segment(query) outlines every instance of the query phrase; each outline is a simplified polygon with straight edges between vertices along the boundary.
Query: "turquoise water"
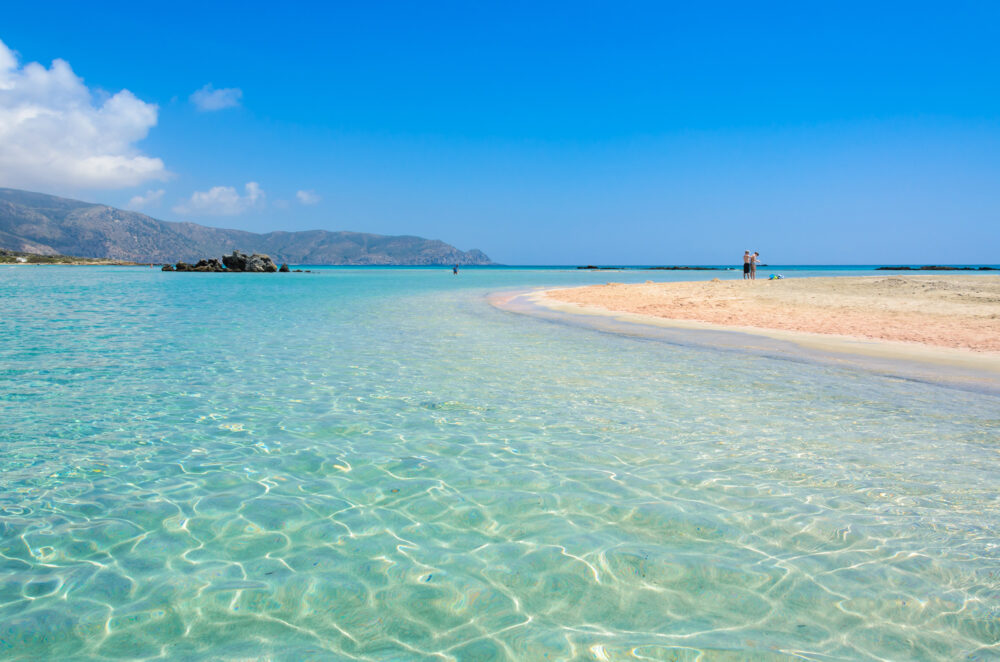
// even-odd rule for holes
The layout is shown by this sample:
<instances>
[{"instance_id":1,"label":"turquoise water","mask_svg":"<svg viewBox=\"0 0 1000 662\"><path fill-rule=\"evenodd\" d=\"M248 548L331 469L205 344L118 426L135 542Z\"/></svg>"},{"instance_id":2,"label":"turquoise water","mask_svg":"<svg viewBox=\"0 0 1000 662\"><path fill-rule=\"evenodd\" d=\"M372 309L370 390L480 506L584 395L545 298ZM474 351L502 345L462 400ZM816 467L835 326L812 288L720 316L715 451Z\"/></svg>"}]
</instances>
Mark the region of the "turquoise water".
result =
<instances>
[{"instance_id":1,"label":"turquoise water","mask_svg":"<svg viewBox=\"0 0 1000 662\"><path fill-rule=\"evenodd\" d=\"M727 660L1000 659L1000 477L1000 399L991 395L812 364L610 334L505 312L488 304L486 294L545 285L718 277L720 273L582 273L574 270L430 269L324 269L308 275L172 274L137 268L5 267L0 279L0 659Z\"/></svg>"}]
</instances>

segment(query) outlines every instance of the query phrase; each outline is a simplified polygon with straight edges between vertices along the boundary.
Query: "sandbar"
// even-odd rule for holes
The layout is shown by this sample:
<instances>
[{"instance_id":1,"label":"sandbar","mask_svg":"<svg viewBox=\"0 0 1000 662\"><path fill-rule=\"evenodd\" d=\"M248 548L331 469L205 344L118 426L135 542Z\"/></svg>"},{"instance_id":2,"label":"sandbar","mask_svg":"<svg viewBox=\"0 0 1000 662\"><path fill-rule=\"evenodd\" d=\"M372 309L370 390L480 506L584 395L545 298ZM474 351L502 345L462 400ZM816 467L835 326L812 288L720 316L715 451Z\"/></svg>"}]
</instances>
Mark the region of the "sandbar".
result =
<instances>
[{"instance_id":1,"label":"sandbar","mask_svg":"<svg viewBox=\"0 0 1000 662\"><path fill-rule=\"evenodd\" d=\"M1000 275L940 275L790 278L785 280L674 282L619 283L537 292L532 297L537 304L567 312L613 315L620 319L688 329L728 330L761 335L821 350L920 361L1000 373Z\"/></svg>"}]
</instances>

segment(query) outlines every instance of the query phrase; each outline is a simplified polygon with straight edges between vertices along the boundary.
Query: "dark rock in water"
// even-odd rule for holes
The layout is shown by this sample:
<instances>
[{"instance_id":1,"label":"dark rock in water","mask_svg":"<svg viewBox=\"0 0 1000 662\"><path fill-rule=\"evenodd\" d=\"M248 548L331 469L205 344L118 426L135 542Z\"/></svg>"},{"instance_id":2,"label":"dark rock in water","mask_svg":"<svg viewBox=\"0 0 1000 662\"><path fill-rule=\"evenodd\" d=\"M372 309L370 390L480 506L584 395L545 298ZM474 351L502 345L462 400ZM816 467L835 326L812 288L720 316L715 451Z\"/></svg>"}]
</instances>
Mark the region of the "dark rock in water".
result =
<instances>
[{"instance_id":1,"label":"dark rock in water","mask_svg":"<svg viewBox=\"0 0 1000 662\"><path fill-rule=\"evenodd\" d=\"M290 272L290 270L287 264L282 264L278 270L279 272L286 273Z\"/></svg>"},{"instance_id":2,"label":"dark rock in water","mask_svg":"<svg viewBox=\"0 0 1000 662\"><path fill-rule=\"evenodd\" d=\"M162 266L161 271L175 271L175 269L172 265L168 264Z\"/></svg>"},{"instance_id":3,"label":"dark rock in water","mask_svg":"<svg viewBox=\"0 0 1000 662\"><path fill-rule=\"evenodd\" d=\"M268 255L254 253L249 259L247 271L254 272L264 272L273 273L278 271L278 267Z\"/></svg>"},{"instance_id":4,"label":"dark rock in water","mask_svg":"<svg viewBox=\"0 0 1000 662\"><path fill-rule=\"evenodd\" d=\"M247 270L247 265L249 260L249 256L235 249L231 255L223 255L222 262L229 271L239 272L243 272Z\"/></svg>"},{"instance_id":5,"label":"dark rock in water","mask_svg":"<svg viewBox=\"0 0 1000 662\"><path fill-rule=\"evenodd\" d=\"M960 267L944 266L931 265L927 266L921 266L919 270L944 271L983 271L1000 270L998 268L986 266L977 267L965 266Z\"/></svg>"},{"instance_id":6,"label":"dark rock in water","mask_svg":"<svg viewBox=\"0 0 1000 662\"><path fill-rule=\"evenodd\" d=\"M302 273L302 270L300 269L295 269L294 272L297 273Z\"/></svg>"},{"instance_id":7,"label":"dark rock in water","mask_svg":"<svg viewBox=\"0 0 1000 662\"><path fill-rule=\"evenodd\" d=\"M209 259L201 259L191 270L205 272L220 272L224 270L223 264L217 258L213 258Z\"/></svg>"},{"instance_id":8,"label":"dark rock in water","mask_svg":"<svg viewBox=\"0 0 1000 662\"><path fill-rule=\"evenodd\" d=\"M232 254L223 256L222 261L228 270L236 272L277 272L277 266L269 256L255 253L249 256L235 249Z\"/></svg>"},{"instance_id":9,"label":"dark rock in water","mask_svg":"<svg viewBox=\"0 0 1000 662\"><path fill-rule=\"evenodd\" d=\"M905 271L985 271L1000 270L999 268L984 266L980 267L960 266L925 265L920 267L902 266L884 266L878 267L874 270Z\"/></svg>"},{"instance_id":10,"label":"dark rock in water","mask_svg":"<svg viewBox=\"0 0 1000 662\"><path fill-rule=\"evenodd\" d=\"M203 258L193 265L185 262L177 262L175 267L166 264L161 271L214 272L278 272L278 267L269 256L255 253L249 256L235 249L232 254L223 256L220 260L216 258ZM287 265L282 265L282 271L289 271Z\"/></svg>"}]
</instances>

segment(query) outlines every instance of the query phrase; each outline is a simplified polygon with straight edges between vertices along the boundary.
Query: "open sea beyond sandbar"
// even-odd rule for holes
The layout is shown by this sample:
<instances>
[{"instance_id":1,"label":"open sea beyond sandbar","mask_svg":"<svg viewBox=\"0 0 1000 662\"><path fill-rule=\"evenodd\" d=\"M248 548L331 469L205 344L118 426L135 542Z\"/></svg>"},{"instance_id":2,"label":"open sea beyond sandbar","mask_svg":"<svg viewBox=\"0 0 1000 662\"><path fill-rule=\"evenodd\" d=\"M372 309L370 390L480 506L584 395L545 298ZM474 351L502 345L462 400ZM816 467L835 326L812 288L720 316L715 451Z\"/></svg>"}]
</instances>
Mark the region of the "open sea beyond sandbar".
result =
<instances>
[{"instance_id":1,"label":"open sea beyond sandbar","mask_svg":"<svg viewBox=\"0 0 1000 662\"><path fill-rule=\"evenodd\" d=\"M2 267L0 281L0 659L70 659L477 660L927 660L1000 658L1000 454L1000 397L829 365L614 334L500 310L486 300L494 292L621 281L738 277L738 273L596 273L549 269L388 269L322 268L310 274L167 274L143 268Z\"/></svg>"}]
</instances>

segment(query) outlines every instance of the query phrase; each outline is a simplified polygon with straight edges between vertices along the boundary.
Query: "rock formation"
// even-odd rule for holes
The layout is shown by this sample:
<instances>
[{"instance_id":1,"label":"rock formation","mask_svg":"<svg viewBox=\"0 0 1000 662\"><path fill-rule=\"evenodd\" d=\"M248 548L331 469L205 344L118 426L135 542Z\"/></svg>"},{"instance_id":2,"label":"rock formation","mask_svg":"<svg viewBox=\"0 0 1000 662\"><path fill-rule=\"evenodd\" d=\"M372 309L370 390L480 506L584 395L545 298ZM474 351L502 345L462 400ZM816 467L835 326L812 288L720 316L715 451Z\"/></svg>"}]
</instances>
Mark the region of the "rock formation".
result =
<instances>
[{"instance_id":1,"label":"rock formation","mask_svg":"<svg viewBox=\"0 0 1000 662\"><path fill-rule=\"evenodd\" d=\"M202 259L191 269L192 271L207 272L219 272L223 271L225 267L223 265L219 260L215 258L209 259Z\"/></svg>"},{"instance_id":2,"label":"rock formation","mask_svg":"<svg viewBox=\"0 0 1000 662\"><path fill-rule=\"evenodd\" d=\"M229 271L238 272L275 272L278 270L273 260L267 255L255 253L249 256L235 249L231 255L223 255L222 262Z\"/></svg>"},{"instance_id":3,"label":"rock formation","mask_svg":"<svg viewBox=\"0 0 1000 662\"><path fill-rule=\"evenodd\" d=\"M216 258L201 259L194 265L181 261L177 262L175 266L165 265L161 271L194 272L242 272L271 273L279 271L272 259L267 255L254 253L249 256L235 249L232 254L223 256L220 260ZM283 272L289 272L287 265L283 265Z\"/></svg>"}]
</instances>

